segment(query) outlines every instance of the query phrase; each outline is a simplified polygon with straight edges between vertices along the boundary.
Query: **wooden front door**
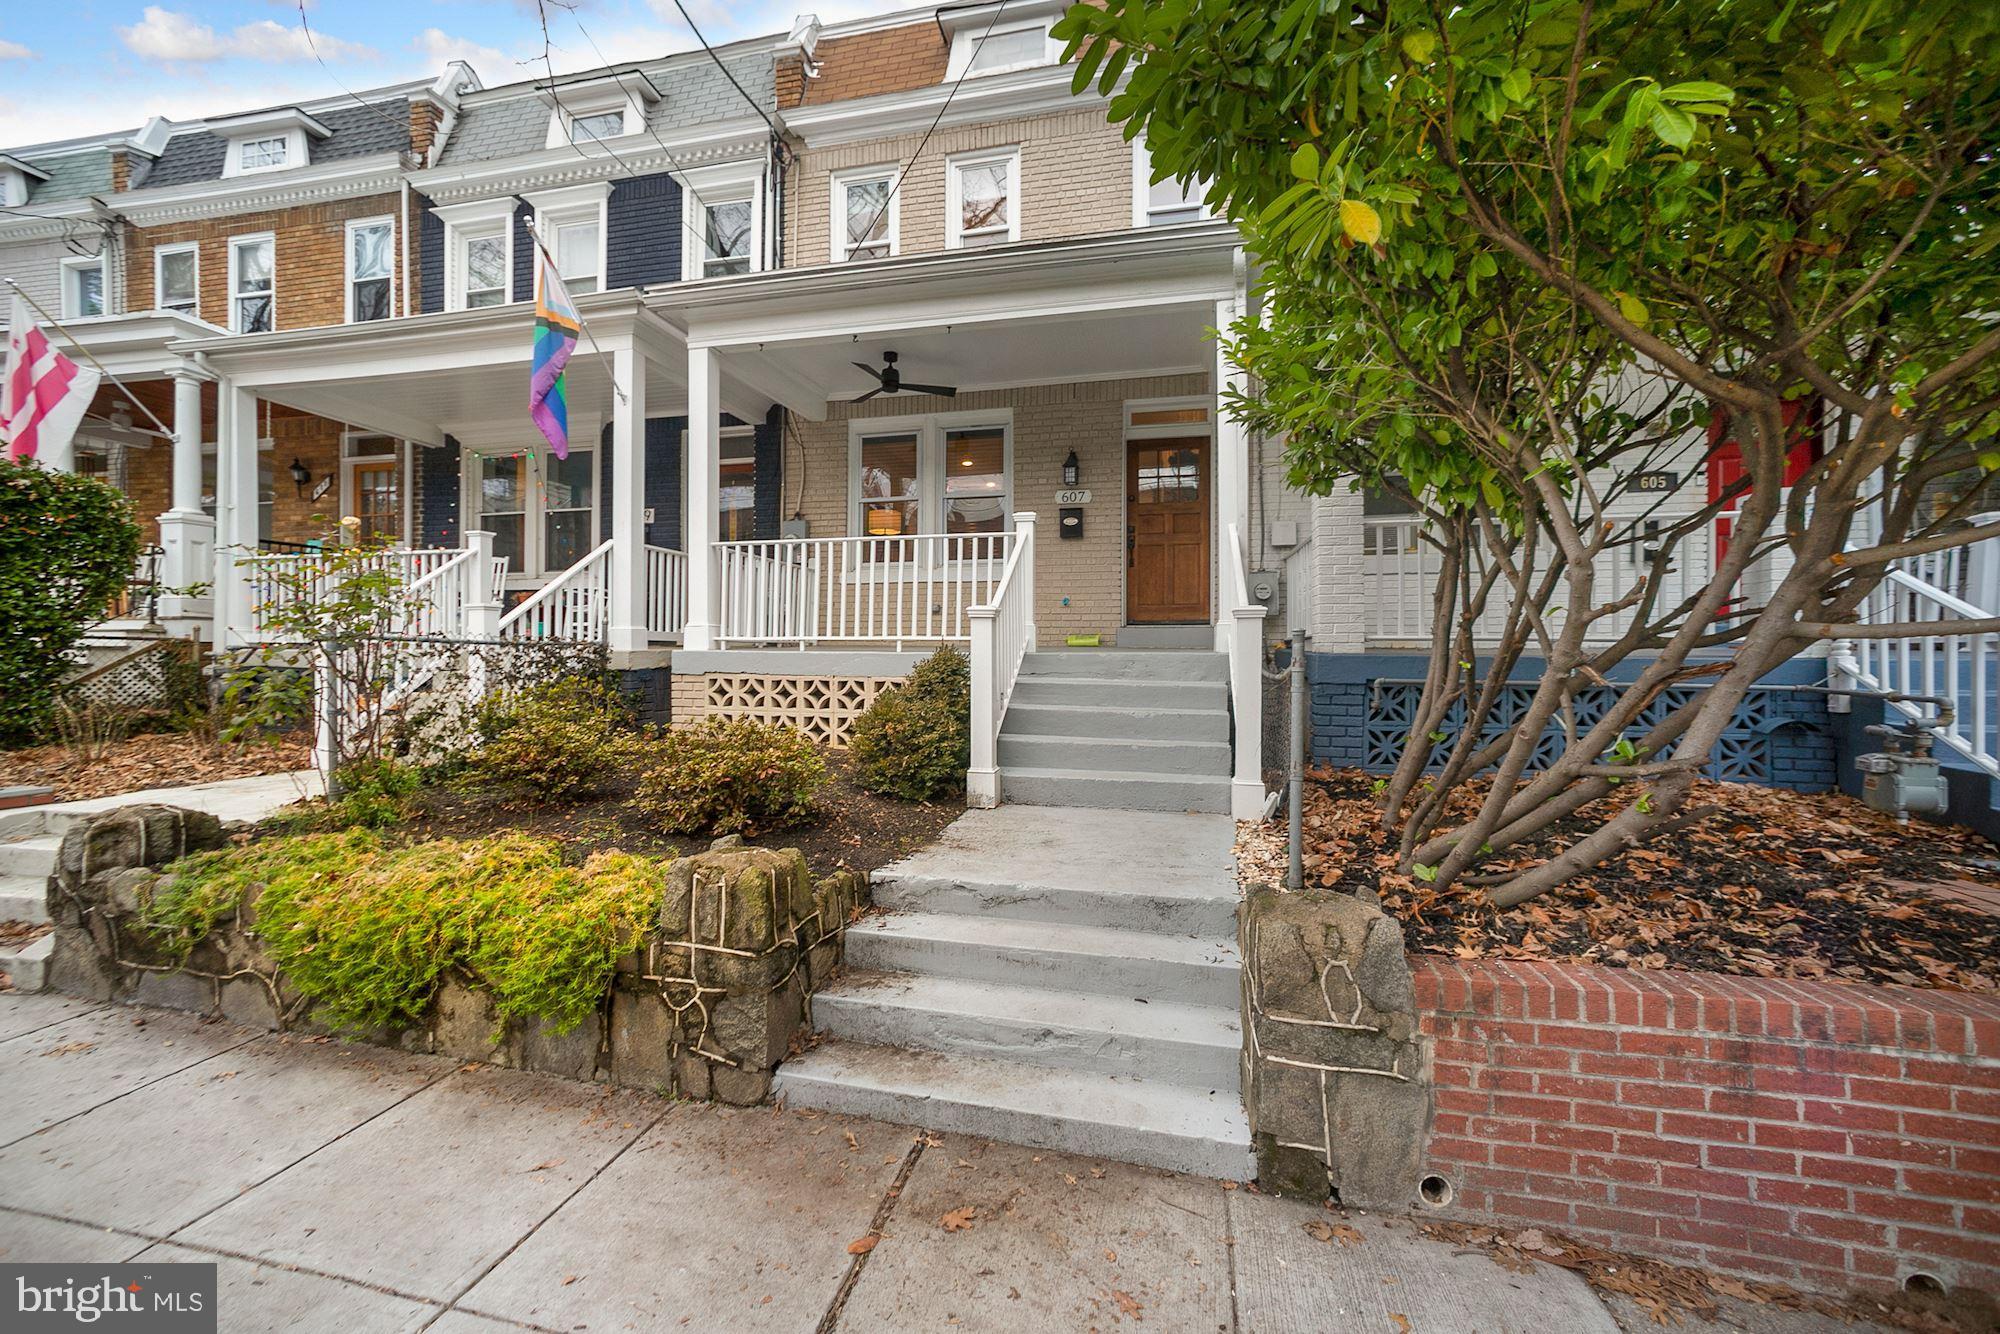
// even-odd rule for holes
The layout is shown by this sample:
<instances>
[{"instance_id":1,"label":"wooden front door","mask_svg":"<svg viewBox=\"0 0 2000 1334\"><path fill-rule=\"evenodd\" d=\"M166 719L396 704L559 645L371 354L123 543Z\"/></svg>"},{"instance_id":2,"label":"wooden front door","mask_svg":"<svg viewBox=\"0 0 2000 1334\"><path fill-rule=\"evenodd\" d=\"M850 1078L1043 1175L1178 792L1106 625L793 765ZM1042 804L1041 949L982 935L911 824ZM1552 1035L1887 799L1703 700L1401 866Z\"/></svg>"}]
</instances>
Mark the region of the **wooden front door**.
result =
<instances>
[{"instance_id":1,"label":"wooden front door","mask_svg":"<svg viewBox=\"0 0 2000 1334\"><path fill-rule=\"evenodd\" d=\"M1207 437L1129 441L1127 475L1128 564L1127 581L1127 620L1132 623L1202 623L1210 619L1210 504L1208 492L1210 442Z\"/></svg>"},{"instance_id":2,"label":"wooden front door","mask_svg":"<svg viewBox=\"0 0 2000 1334\"><path fill-rule=\"evenodd\" d=\"M400 541L402 533L402 504L399 463L394 457L352 464L353 512L360 522L360 538L365 541L381 540Z\"/></svg>"}]
</instances>

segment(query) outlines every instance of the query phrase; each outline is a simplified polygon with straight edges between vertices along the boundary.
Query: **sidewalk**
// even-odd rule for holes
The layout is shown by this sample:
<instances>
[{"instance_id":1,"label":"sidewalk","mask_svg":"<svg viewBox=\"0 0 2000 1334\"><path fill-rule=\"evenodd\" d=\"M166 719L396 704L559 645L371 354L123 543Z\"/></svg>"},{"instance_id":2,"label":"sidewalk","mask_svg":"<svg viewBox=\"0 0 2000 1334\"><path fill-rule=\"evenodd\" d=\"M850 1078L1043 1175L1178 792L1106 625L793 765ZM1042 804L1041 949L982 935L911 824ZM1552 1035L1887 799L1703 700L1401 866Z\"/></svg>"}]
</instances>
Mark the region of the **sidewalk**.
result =
<instances>
[{"instance_id":1,"label":"sidewalk","mask_svg":"<svg viewBox=\"0 0 2000 1334\"><path fill-rule=\"evenodd\" d=\"M221 1328L231 1331L551 1330L960 1330L1383 1331L1387 1334L1614 1334L1621 1326L1577 1276L1545 1265L1523 1274L1417 1235L1409 1224L1364 1217L1322 1241L1336 1214L1200 1179L830 1115L688 1103L381 1049L294 1038L53 996L0 996L0 1261L203 1261L219 1265Z\"/></svg>"}]
</instances>

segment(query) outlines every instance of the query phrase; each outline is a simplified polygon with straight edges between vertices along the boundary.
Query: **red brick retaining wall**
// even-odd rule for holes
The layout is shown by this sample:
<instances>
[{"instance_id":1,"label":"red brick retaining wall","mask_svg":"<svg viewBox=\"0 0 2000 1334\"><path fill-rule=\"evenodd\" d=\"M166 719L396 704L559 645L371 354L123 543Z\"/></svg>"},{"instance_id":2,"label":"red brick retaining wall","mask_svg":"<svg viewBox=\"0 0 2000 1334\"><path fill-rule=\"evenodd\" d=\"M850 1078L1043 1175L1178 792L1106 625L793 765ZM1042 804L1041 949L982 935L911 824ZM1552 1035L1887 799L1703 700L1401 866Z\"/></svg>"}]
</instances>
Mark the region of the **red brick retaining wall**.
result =
<instances>
[{"instance_id":1,"label":"red brick retaining wall","mask_svg":"<svg viewBox=\"0 0 2000 1334\"><path fill-rule=\"evenodd\" d=\"M1430 1038L1435 1111L1424 1168L1450 1181L1455 1195L1442 1212L1470 1220L1547 1226L1601 1245L1818 1289L1892 1286L1917 1271L1957 1286L2000 1292L2000 999L1903 988L1796 983L1691 973L1412 957L1422 1032Z\"/></svg>"}]
</instances>

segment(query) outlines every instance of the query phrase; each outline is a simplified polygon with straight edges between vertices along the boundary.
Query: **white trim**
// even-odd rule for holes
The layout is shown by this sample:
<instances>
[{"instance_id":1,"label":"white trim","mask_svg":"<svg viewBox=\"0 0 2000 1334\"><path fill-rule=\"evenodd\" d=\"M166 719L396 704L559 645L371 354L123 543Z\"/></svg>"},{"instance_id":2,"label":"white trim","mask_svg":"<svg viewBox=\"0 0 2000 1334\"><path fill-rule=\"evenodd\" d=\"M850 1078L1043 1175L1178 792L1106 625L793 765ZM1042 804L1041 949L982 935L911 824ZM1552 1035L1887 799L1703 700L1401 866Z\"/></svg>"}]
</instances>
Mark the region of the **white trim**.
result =
<instances>
[{"instance_id":1,"label":"white trim","mask_svg":"<svg viewBox=\"0 0 2000 1334\"><path fill-rule=\"evenodd\" d=\"M65 319L95 318L81 310L80 274L95 269L99 276L99 315L110 313L111 298L109 269L104 253L95 255L63 257L59 262L60 304Z\"/></svg>"},{"instance_id":2,"label":"white trim","mask_svg":"<svg viewBox=\"0 0 2000 1334\"><path fill-rule=\"evenodd\" d=\"M1001 429L1003 437L1003 475L1006 481L1003 531L1012 531L1013 498L1015 493L1015 438L1013 406L1003 406L990 409L873 417L850 417L847 466L848 496L846 537L864 537L860 477L863 438L914 433L917 447L917 534L941 534L945 531L944 440L949 431L984 427Z\"/></svg>"},{"instance_id":3,"label":"white trim","mask_svg":"<svg viewBox=\"0 0 2000 1334\"><path fill-rule=\"evenodd\" d=\"M917 90L875 95L779 112L780 123L810 148L832 147L922 133L935 121L939 128L1103 108L1108 99L1092 86L1081 94L1071 92L1072 65L1058 64L972 78L959 85L927 85Z\"/></svg>"},{"instance_id":4,"label":"white trim","mask_svg":"<svg viewBox=\"0 0 2000 1334\"><path fill-rule=\"evenodd\" d=\"M984 19L965 22L949 33L950 45L943 83L954 84L959 80L991 77L1024 70L1046 67L1060 60L1062 47L1049 36L1053 18L1028 15L1017 18L1010 13L1004 21L998 21L996 13L989 13ZM1040 32L1040 55L981 70L970 69L976 52L988 41L1025 32ZM991 11L993 6L982 7Z\"/></svg>"},{"instance_id":5,"label":"white trim","mask_svg":"<svg viewBox=\"0 0 2000 1334\"><path fill-rule=\"evenodd\" d=\"M410 185L440 205L485 197L497 192L521 193L591 182L678 172L683 167L696 170L750 156L760 161L767 148L768 131L762 120L753 117L718 123L692 133L661 133L661 143L650 132L617 143L611 150L600 144L571 144L493 159L427 167L408 176Z\"/></svg>"},{"instance_id":6,"label":"white trim","mask_svg":"<svg viewBox=\"0 0 2000 1334\"><path fill-rule=\"evenodd\" d=\"M343 295L344 323L355 323L354 296L356 277L354 271L354 236L357 231L368 228L385 227L389 229L389 262L387 278L389 284L387 318L395 317L397 288L396 279L395 245L397 234L395 215L380 215L374 217L351 219L346 222L343 235L344 256L343 265Z\"/></svg>"},{"instance_id":7,"label":"white trim","mask_svg":"<svg viewBox=\"0 0 2000 1334\"><path fill-rule=\"evenodd\" d=\"M282 172L260 172L175 186L139 189L117 195L119 213L136 226L151 226L239 213L268 211L336 199L396 192L403 179L399 150L290 168Z\"/></svg>"},{"instance_id":8,"label":"white trim","mask_svg":"<svg viewBox=\"0 0 2000 1334\"><path fill-rule=\"evenodd\" d=\"M275 133L262 132L229 139L222 173L225 178L245 176L293 169L308 164L305 131L296 128ZM252 164L245 161L246 150L266 144L282 144L282 156L275 162Z\"/></svg>"},{"instance_id":9,"label":"white trim","mask_svg":"<svg viewBox=\"0 0 2000 1334\"><path fill-rule=\"evenodd\" d=\"M682 273L684 280L707 277L706 206L748 201L751 206L751 234L749 240L749 273L762 272L765 266L766 162L759 159L751 161L738 161L673 173L683 190ZM745 275L714 275L719 278Z\"/></svg>"},{"instance_id":10,"label":"white trim","mask_svg":"<svg viewBox=\"0 0 2000 1334\"><path fill-rule=\"evenodd\" d=\"M886 256L865 256L869 258L892 257L900 253L900 191L895 188L900 171L900 163L890 163L838 170L830 174L830 256L835 263L851 263L852 257L846 230L846 191L851 184L885 179L890 185L887 210Z\"/></svg>"},{"instance_id":11,"label":"white trim","mask_svg":"<svg viewBox=\"0 0 2000 1334\"><path fill-rule=\"evenodd\" d=\"M174 311L199 317L201 284L200 279L200 247L198 242L190 241L156 246L153 251L154 271L154 295L153 310ZM163 299L163 279L164 259L169 256L182 253L191 254L194 259L194 304L192 309L168 306Z\"/></svg>"},{"instance_id":12,"label":"white trim","mask_svg":"<svg viewBox=\"0 0 2000 1334\"><path fill-rule=\"evenodd\" d=\"M274 233L267 231L233 236L228 239L226 284L228 295L226 327L233 333L245 333L238 323L238 298L247 295L262 295L262 293L244 293L237 287L238 273L237 253L243 248L260 243L269 243L271 248L270 328L276 330L277 278L277 259Z\"/></svg>"},{"instance_id":13,"label":"white trim","mask_svg":"<svg viewBox=\"0 0 2000 1334\"><path fill-rule=\"evenodd\" d=\"M1021 148L1017 145L1003 148L976 150L949 156L946 160L945 236L947 249L983 248L965 245L962 229L962 171L968 167L987 166L1004 161L1008 168L1008 213L1006 243L1019 242L1023 204L1021 193Z\"/></svg>"}]
</instances>

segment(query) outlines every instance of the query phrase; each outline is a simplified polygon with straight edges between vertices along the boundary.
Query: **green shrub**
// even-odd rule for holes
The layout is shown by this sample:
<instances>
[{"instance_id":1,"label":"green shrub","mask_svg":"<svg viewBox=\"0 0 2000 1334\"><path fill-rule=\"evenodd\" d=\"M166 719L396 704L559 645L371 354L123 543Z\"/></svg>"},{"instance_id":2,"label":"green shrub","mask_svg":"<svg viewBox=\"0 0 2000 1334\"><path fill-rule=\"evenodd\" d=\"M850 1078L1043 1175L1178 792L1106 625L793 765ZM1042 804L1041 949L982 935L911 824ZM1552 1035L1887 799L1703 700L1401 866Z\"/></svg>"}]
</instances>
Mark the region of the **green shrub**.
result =
<instances>
[{"instance_id":1,"label":"green shrub","mask_svg":"<svg viewBox=\"0 0 2000 1334\"><path fill-rule=\"evenodd\" d=\"M753 721L713 717L667 732L658 744L655 763L641 781L634 804L666 831L717 835L755 832L796 823L811 814L815 798L829 780L825 763L816 745L791 728Z\"/></svg>"},{"instance_id":2,"label":"green shrub","mask_svg":"<svg viewBox=\"0 0 2000 1334\"><path fill-rule=\"evenodd\" d=\"M125 587L133 571L140 543L140 531L125 496L105 483L76 474L47 470L32 461L17 463L0 456L0 608L4 608L6 631L0 634L0 744L30 740L44 732L60 685L72 668L68 655L89 626L105 617L112 597Z\"/></svg>"},{"instance_id":3,"label":"green shrub","mask_svg":"<svg viewBox=\"0 0 2000 1334\"><path fill-rule=\"evenodd\" d=\"M666 887L666 862L618 852L598 853L580 867L563 863L559 844L518 834L471 841L442 840L397 849L359 831L276 839L184 859L140 920L157 941L182 958L194 942L254 899L254 929L271 960L326 1022L359 1031L423 1020L448 969L460 968L491 995L501 1019L540 1018L559 1034L575 1027L601 1005L620 957L637 948L659 911Z\"/></svg>"},{"instance_id":4,"label":"green shrub","mask_svg":"<svg viewBox=\"0 0 2000 1334\"><path fill-rule=\"evenodd\" d=\"M594 794L613 784L623 767L636 757L640 741L631 729L631 715L622 697L608 682L571 677L512 696L488 699L478 710L477 727L485 742L469 757L468 770L477 777L524 785L546 799L565 800Z\"/></svg>"},{"instance_id":5,"label":"green shrub","mask_svg":"<svg viewBox=\"0 0 2000 1334\"><path fill-rule=\"evenodd\" d=\"M907 800L932 800L962 789L970 758L969 700L970 672L967 657L946 645L917 666L906 683L882 694L856 721L849 745L859 783L867 790Z\"/></svg>"},{"instance_id":6,"label":"green shrub","mask_svg":"<svg viewBox=\"0 0 2000 1334\"><path fill-rule=\"evenodd\" d=\"M424 783L422 770L389 758L354 760L340 767L335 782L341 798L328 806L328 820L332 827L382 829L391 827L409 818L413 809L412 799Z\"/></svg>"}]
</instances>

